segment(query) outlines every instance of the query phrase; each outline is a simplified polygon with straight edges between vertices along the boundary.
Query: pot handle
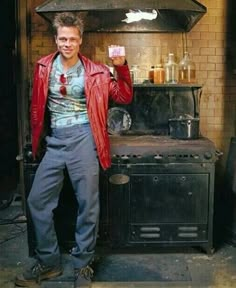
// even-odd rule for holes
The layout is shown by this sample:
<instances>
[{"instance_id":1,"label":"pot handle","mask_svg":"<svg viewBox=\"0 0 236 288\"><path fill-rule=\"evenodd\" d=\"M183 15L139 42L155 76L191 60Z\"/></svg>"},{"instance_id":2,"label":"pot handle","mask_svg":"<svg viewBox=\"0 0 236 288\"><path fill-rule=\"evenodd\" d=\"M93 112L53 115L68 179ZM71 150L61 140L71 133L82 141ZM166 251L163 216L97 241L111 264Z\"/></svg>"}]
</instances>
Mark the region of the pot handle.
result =
<instances>
[{"instance_id":1,"label":"pot handle","mask_svg":"<svg viewBox=\"0 0 236 288\"><path fill-rule=\"evenodd\" d=\"M187 123L187 126L191 126L192 121L189 119L189 121L188 119L186 123L186 121L181 121L181 123L180 121L181 125L185 126Z\"/></svg>"}]
</instances>

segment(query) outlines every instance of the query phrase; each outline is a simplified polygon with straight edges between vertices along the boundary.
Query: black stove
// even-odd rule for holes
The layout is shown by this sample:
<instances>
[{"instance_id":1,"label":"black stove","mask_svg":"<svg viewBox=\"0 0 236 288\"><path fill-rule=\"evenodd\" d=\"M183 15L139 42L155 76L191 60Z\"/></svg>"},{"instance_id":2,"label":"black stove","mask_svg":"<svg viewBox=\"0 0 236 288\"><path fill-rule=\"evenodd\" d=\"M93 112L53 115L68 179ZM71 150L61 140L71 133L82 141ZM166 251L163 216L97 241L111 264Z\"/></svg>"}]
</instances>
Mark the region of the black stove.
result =
<instances>
[{"instance_id":1,"label":"black stove","mask_svg":"<svg viewBox=\"0 0 236 288\"><path fill-rule=\"evenodd\" d=\"M111 169L101 172L100 184L101 194L101 203L100 238L106 239L112 247L157 246L200 246L210 254L213 250L212 234L213 224L214 179L215 163L217 158L216 148L212 141L203 137L193 140L185 140L173 139L169 136L151 135L110 135L112 163Z\"/></svg>"}]
</instances>

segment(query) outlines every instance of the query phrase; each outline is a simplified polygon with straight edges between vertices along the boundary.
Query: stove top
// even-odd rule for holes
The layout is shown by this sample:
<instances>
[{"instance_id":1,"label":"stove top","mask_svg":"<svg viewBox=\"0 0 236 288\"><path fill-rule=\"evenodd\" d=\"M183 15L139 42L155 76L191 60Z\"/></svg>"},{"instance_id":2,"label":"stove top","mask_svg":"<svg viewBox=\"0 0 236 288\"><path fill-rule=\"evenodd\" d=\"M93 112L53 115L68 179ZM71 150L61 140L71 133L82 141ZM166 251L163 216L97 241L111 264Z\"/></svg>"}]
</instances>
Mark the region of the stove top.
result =
<instances>
[{"instance_id":1,"label":"stove top","mask_svg":"<svg viewBox=\"0 0 236 288\"><path fill-rule=\"evenodd\" d=\"M201 137L199 139L189 140L185 140L173 139L169 136L147 135L112 135L110 137L112 160L114 162L122 160L140 162L144 161L179 162L213 162L217 160L215 144L207 138Z\"/></svg>"}]
</instances>

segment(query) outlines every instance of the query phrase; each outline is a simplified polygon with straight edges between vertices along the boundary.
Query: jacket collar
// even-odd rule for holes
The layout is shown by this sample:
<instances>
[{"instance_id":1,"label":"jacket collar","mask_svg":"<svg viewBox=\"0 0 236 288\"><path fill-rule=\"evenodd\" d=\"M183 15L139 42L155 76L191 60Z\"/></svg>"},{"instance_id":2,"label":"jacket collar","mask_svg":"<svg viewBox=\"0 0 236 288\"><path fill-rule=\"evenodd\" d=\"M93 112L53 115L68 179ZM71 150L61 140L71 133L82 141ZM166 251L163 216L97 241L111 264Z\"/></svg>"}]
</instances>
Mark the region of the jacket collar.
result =
<instances>
[{"instance_id":1,"label":"jacket collar","mask_svg":"<svg viewBox=\"0 0 236 288\"><path fill-rule=\"evenodd\" d=\"M105 66L101 65L94 65L94 61L93 63L91 60L79 53L78 56L82 63L84 67L86 72L91 75L92 75L105 72L104 71L103 68ZM40 65L47 66L51 67L52 64L54 59L58 56L59 52L57 51L44 57L38 60L37 63Z\"/></svg>"}]
</instances>

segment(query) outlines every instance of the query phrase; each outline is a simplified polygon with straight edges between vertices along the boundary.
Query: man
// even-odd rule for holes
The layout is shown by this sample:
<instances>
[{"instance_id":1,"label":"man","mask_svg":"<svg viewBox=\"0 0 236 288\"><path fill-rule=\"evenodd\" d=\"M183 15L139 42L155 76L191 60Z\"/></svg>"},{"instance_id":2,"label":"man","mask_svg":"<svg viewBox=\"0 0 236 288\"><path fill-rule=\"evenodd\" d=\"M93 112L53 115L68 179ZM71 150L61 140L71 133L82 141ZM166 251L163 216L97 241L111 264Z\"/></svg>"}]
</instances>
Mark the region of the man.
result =
<instances>
[{"instance_id":1,"label":"man","mask_svg":"<svg viewBox=\"0 0 236 288\"><path fill-rule=\"evenodd\" d=\"M62 270L59 249L53 222L53 210L57 205L63 182L64 169L66 168L73 186L78 204L78 213L75 232L76 247L71 250L74 261L75 281L74 287L91 287L92 269L89 265L93 259L97 233L99 213L99 195L98 188L99 166L98 159L103 169L107 169L111 164L109 141L107 130L108 101L110 97L118 103L129 104L132 100L132 85L128 66L124 57L115 57L111 59L117 74L116 79L111 75L109 69L104 65L94 63L80 54L80 46L82 42L83 26L82 20L72 13L65 12L56 15L53 25L55 29L55 40L58 51L39 60L35 67L31 107L32 149L34 157L36 156L47 125L46 119L49 119L49 131L46 136L46 151L36 172L35 178L27 201L34 225L37 245L35 251L37 261L35 265L20 276L16 277L15 284L22 287L28 287L36 282L58 276L62 274Z\"/></svg>"}]
</instances>

